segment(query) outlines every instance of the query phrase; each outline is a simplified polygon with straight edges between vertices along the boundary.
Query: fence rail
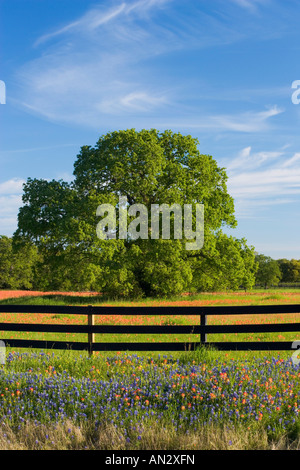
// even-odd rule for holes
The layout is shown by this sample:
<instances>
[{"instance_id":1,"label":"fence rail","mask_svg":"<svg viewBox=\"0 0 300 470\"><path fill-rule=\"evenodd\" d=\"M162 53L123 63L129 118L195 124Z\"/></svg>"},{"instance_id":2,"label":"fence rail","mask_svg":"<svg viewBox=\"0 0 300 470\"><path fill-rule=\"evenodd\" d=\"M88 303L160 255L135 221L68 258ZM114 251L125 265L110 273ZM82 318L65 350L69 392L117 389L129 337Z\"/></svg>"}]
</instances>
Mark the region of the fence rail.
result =
<instances>
[{"instance_id":1,"label":"fence rail","mask_svg":"<svg viewBox=\"0 0 300 470\"><path fill-rule=\"evenodd\" d=\"M97 351L189 351L194 350L201 346L210 346L221 351L270 350L291 350L294 342L284 341L239 341L209 342L206 336L210 334L280 332L300 332L300 323L231 324L213 325L208 324L208 317L216 315L260 315L300 313L300 305L296 304L248 306L177 307L115 307L93 306L9 305L2 304L0 308L0 313L25 313L83 315L87 315L87 325L12 323L0 323L0 331L63 333L87 333L87 342L73 341L55 341L23 339L4 339L8 346L15 348L28 348L86 350L91 354ZM96 325L94 321L96 315L108 315L135 316L199 316L199 325ZM121 334L199 334L199 341L191 342L168 342L160 343L138 342L95 342L96 333L108 334L112 333Z\"/></svg>"}]
</instances>

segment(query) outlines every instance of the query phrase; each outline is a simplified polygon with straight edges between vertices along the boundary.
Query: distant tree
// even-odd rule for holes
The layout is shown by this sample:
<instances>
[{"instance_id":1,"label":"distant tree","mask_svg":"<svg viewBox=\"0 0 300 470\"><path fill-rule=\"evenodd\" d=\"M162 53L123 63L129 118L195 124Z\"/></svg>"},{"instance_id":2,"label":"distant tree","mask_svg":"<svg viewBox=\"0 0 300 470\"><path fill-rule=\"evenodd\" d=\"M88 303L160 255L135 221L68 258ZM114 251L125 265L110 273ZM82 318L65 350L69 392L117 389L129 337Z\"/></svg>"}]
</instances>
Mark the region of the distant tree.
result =
<instances>
[{"instance_id":1,"label":"distant tree","mask_svg":"<svg viewBox=\"0 0 300 470\"><path fill-rule=\"evenodd\" d=\"M291 260L285 259L278 259L277 262L279 266L282 276L281 281L287 283L289 283L300 282L300 260L292 259Z\"/></svg>"},{"instance_id":2,"label":"distant tree","mask_svg":"<svg viewBox=\"0 0 300 470\"><path fill-rule=\"evenodd\" d=\"M290 267L291 272L292 282L300 282L300 260L292 259L291 260L291 269Z\"/></svg>"},{"instance_id":3,"label":"distant tree","mask_svg":"<svg viewBox=\"0 0 300 470\"><path fill-rule=\"evenodd\" d=\"M272 286L272 285L277 286L281 279L282 275L277 262L270 257L262 254L257 254L255 258L258 264L258 268L256 274L256 283L265 287L266 288Z\"/></svg>"},{"instance_id":4,"label":"distant tree","mask_svg":"<svg viewBox=\"0 0 300 470\"><path fill-rule=\"evenodd\" d=\"M278 259L277 262L278 265L281 273L281 281L284 282L291 282L290 269L290 261L287 259Z\"/></svg>"}]
</instances>

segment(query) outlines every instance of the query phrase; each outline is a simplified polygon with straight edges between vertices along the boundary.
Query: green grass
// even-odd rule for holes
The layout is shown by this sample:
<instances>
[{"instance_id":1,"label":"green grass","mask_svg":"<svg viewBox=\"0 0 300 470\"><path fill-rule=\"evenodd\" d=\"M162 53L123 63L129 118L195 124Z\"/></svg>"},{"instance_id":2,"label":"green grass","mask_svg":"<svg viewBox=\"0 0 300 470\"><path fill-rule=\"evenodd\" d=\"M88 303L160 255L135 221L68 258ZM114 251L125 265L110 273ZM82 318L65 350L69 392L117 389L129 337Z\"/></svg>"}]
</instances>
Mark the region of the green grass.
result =
<instances>
[{"instance_id":1,"label":"green grass","mask_svg":"<svg viewBox=\"0 0 300 470\"><path fill-rule=\"evenodd\" d=\"M273 300L278 301L286 299L286 293L291 294L300 294L300 288L272 288L266 289L256 288L252 290L244 292L245 291L208 292L196 293L185 296L180 295L168 297L154 298L147 297L141 300L118 300L105 297L101 295L85 296L76 295L72 296L57 294L52 294L40 296L27 296L15 298L1 299L0 304L47 305L97 305L108 304L118 306L135 304L149 305L160 302L206 301L224 301L228 304L228 300L236 300L237 294L242 297L253 298L254 305L267 300ZM295 302L299 302L298 298Z\"/></svg>"}]
</instances>

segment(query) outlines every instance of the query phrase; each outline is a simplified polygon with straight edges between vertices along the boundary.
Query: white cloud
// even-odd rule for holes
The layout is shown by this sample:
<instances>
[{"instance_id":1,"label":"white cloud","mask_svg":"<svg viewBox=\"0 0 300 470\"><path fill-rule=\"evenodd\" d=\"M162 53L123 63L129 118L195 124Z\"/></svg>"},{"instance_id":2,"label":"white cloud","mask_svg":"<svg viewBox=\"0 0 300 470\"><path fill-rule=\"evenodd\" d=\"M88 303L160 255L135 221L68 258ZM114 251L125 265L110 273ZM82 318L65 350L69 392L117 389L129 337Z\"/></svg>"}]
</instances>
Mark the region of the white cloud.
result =
<instances>
[{"instance_id":1,"label":"white cloud","mask_svg":"<svg viewBox=\"0 0 300 470\"><path fill-rule=\"evenodd\" d=\"M293 156L289 157L281 150L277 151L264 151L253 153L250 146L241 150L237 157L227 166L228 184L228 191L235 200L236 211L239 217L251 217L254 215L258 216L261 210L265 210L274 205L284 205L299 204L300 198L300 154L296 152Z\"/></svg>"},{"instance_id":2,"label":"white cloud","mask_svg":"<svg viewBox=\"0 0 300 470\"><path fill-rule=\"evenodd\" d=\"M26 180L14 178L0 183L0 235L6 235L11 236L17 227L17 216L19 209L22 205L22 197L23 185Z\"/></svg>"},{"instance_id":3,"label":"white cloud","mask_svg":"<svg viewBox=\"0 0 300 470\"><path fill-rule=\"evenodd\" d=\"M4 195L8 195L19 194L21 193L23 189L23 185L25 182L25 180L16 178L14 178L7 181L0 183L0 197Z\"/></svg>"},{"instance_id":4,"label":"white cloud","mask_svg":"<svg viewBox=\"0 0 300 470\"><path fill-rule=\"evenodd\" d=\"M51 33L46 34L37 39L34 46L39 46L39 45L48 41L55 37L60 36L66 33L74 31L82 31L93 30L100 26L105 24L120 14L125 10L126 5L127 4L123 3L105 12L94 9L90 11L85 15L76 21L72 22L61 28Z\"/></svg>"},{"instance_id":5,"label":"white cloud","mask_svg":"<svg viewBox=\"0 0 300 470\"><path fill-rule=\"evenodd\" d=\"M1 221L1 217L5 216L6 217L11 215L16 215L16 211L21 207L22 203L22 196L20 195L9 195L5 196L0 196L0 219Z\"/></svg>"},{"instance_id":6,"label":"white cloud","mask_svg":"<svg viewBox=\"0 0 300 470\"><path fill-rule=\"evenodd\" d=\"M234 3L240 7L247 10L252 13L256 13L259 6L260 5L268 3L266 0L230 0Z\"/></svg>"},{"instance_id":7,"label":"white cloud","mask_svg":"<svg viewBox=\"0 0 300 470\"><path fill-rule=\"evenodd\" d=\"M209 130L226 131L248 133L257 133L268 129L269 125L269 119L284 112L283 109L279 109L276 105L268 110L255 112L243 112L230 115L225 115L219 114L206 116L202 119L194 118L192 121L189 116L184 120L177 121L172 118L170 125L174 127Z\"/></svg>"},{"instance_id":8,"label":"white cloud","mask_svg":"<svg viewBox=\"0 0 300 470\"><path fill-rule=\"evenodd\" d=\"M0 235L5 235L9 237L11 237L16 230L17 228L17 219L14 215L14 217L4 217L0 216Z\"/></svg>"},{"instance_id":9,"label":"white cloud","mask_svg":"<svg viewBox=\"0 0 300 470\"><path fill-rule=\"evenodd\" d=\"M141 0L134 2L123 2L107 9L102 8L104 7L93 8L76 21L73 21L61 28L50 33L43 35L35 41L35 46L38 46L52 39L65 34L73 32L86 34L88 32L92 32L98 28L111 22L121 16L126 17L125 18L132 14L136 14L143 16L148 13L151 9L160 7L173 0Z\"/></svg>"},{"instance_id":10,"label":"white cloud","mask_svg":"<svg viewBox=\"0 0 300 470\"><path fill-rule=\"evenodd\" d=\"M299 162L300 158L300 153L295 153L291 158L282 163L282 167L284 168L293 166L295 163Z\"/></svg>"},{"instance_id":11,"label":"white cloud","mask_svg":"<svg viewBox=\"0 0 300 470\"><path fill-rule=\"evenodd\" d=\"M162 105L168 104L167 94L162 96L156 95L154 91L152 95L147 92L140 91L138 92L134 92L108 99L104 99L98 106L98 109L108 114L113 114L125 112L127 113L134 112L143 112L150 111Z\"/></svg>"},{"instance_id":12,"label":"white cloud","mask_svg":"<svg viewBox=\"0 0 300 470\"><path fill-rule=\"evenodd\" d=\"M258 132L265 128L267 120L271 117L275 116L283 112L283 110L278 108L275 106L266 111L256 112L252 112L244 113L236 117L234 116L217 116L212 119L219 128L230 130L244 132Z\"/></svg>"},{"instance_id":13,"label":"white cloud","mask_svg":"<svg viewBox=\"0 0 300 470\"><path fill-rule=\"evenodd\" d=\"M227 170L230 171L237 170L239 167L243 172L246 169L250 169L252 170L260 166L265 163L269 162L270 160L273 161L284 155L284 151L263 151L252 154L251 151L251 146L245 148L239 153L237 157L232 160L227 167ZM282 164L283 166L286 162Z\"/></svg>"}]
</instances>

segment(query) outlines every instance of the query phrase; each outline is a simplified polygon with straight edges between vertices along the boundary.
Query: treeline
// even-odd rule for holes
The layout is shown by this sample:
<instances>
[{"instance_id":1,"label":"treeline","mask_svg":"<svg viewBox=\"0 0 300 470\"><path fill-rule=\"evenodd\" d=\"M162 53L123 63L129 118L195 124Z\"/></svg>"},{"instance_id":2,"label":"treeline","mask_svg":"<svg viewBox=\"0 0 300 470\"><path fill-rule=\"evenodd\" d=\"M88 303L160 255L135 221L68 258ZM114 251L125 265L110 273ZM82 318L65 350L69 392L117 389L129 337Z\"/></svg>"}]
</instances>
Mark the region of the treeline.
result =
<instances>
[{"instance_id":1,"label":"treeline","mask_svg":"<svg viewBox=\"0 0 300 470\"><path fill-rule=\"evenodd\" d=\"M258 264L256 275L256 285L266 288L268 287L282 285L286 284L289 285L300 283L300 260L292 259L291 260L285 259L281 259L275 260L270 257L260 254L256 254L256 260Z\"/></svg>"},{"instance_id":2,"label":"treeline","mask_svg":"<svg viewBox=\"0 0 300 470\"><path fill-rule=\"evenodd\" d=\"M107 294L117 298L117 291L106 289L107 279L100 266L93 265L82 258L76 260L66 252L58 254L43 253L39 251L38 247L31 243L15 240L6 236L0 236L0 289L49 290L79 291L88 290L103 291ZM276 260L262 254L254 253L254 257L248 257L248 265L242 262L242 257L234 257L229 264L228 259L224 254L223 263L217 264L216 260L206 265L206 272L202 274L203 282L197 286L190 284L191 291L197 292L224 289L234 290L240 288L247 290L255 286L267 288L281 284L300 284L300 260L292 259L280 259ZM242 267L247 273L247 267L251 272L251 276L246 275L243 284L240 274ZM116 279L111 278L113 285Z\"/></svg>"}]
</instances>

